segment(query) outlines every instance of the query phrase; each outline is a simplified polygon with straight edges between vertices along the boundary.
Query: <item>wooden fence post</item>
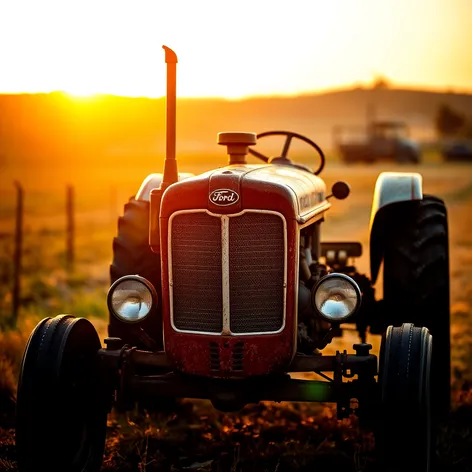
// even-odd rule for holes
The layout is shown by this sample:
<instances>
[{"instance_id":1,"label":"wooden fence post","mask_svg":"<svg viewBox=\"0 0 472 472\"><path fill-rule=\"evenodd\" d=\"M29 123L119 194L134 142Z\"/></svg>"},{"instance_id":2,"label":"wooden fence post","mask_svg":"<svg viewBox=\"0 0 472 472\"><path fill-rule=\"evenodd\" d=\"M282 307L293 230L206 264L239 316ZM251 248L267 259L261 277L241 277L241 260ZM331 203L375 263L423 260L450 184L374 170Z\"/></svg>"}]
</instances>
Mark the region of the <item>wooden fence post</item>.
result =
<instances>
[{"instance_id":1,"label":"wooden fence post","mask_svg":"<svg viewBox=\"0 0 472 472\"><path fill-rule=\"evenodd\" d=\"M23 206L24 192L21 184L16 180L14 184L17 190L16 220L15 237L13 264L13 282L12 305L12 317L10 323L12 327L16 328L20 304L21 278L21 261L23 238Z\"/></svg>"},{"instance_id":2,"label":"wooden fence post","mask_svg":"<svg viewBox=\"0 0 472 472\"><path fill-rule=\"evenodd\" d=\"M74 187L70 185L66 187L66 218L67 222L66 231L66 264L68 270L73 270L74 266L74 243L75 235L74 212Z\"/></svg>"}]
</instances>

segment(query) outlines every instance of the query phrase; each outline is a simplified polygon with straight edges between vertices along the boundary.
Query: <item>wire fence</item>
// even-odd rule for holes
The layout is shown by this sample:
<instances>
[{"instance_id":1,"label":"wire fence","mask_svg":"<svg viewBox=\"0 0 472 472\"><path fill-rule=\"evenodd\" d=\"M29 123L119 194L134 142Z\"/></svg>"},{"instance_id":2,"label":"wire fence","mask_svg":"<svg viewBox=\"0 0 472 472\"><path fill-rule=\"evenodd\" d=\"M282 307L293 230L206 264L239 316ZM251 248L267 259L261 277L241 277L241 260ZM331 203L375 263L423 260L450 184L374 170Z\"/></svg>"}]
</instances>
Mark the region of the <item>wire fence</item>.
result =
<instances>
[{"instance_id":1,"label":"wire fence","mask_svg":"<svg viewBox=\"0 0 472 472\"><path fill-rule=\"evenodd\" d=\"M66 184L64 190L53 195L47 192L39 193L35 191L28 192L19 181L14 181L13 189L0 204L0 283L3 293L8 299L9 313L5 313L5 304L3 304L4 318L1 324L12 329L17 325L20 309L25 299L22 283L40 267L46 269L59 266L70 275L77 271L77 262L84 264L91 270L95 261L102 261L110 256L112 239L116 229L117 218L121 211L123 200L119 201L123 196L117 187L109 187L108 198L103 198L103 191L99 197L93 197L82 187L78 193L76 186ZM55 246L55 254L59 256L52 260L51 245ZM107 264L101 264L105 269Z\"/></svg>"}]
</instances>

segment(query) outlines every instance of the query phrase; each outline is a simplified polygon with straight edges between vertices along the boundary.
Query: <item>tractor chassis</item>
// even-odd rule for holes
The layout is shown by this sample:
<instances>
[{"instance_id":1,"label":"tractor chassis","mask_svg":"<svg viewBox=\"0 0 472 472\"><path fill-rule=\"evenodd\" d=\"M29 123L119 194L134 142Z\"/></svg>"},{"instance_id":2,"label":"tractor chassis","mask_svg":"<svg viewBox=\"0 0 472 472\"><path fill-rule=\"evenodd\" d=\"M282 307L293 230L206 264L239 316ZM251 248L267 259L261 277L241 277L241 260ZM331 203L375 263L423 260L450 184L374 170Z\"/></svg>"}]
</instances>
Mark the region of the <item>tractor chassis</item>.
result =
<instances>
[{"instance_id":1,"label":"tractor chassis","mask_svg":"<svg viewBox=\"0 0 472 472\"><path fill-rule=\"evenodd\" d=\"M164 352L145 351L126 345L119 347L121 340L117 338L106 338L107 348L99 350L98 355L100 363L104 388L114 395L114 406L120 410L129 410L142 400L152 400L157 406L160 399L190 398L211 400L215 407L223 411L233 411L241 409L247 404L262 401L318 402L337 403L337 419L347 418L350 414L357 414L360 420L367 423L373 418L378 401L377 366L377 356L370 354L371 345L363 343L354 345L357 354L349 354L337 351L335 356L313 355L296 355L287 370L291 373L316 373L327 380L316 380L294 379L287 373L277 373L262 377L240 379L210 378L174 372ZM332 372L332 379L324 372Z\"/></svg>"}]
</instances>

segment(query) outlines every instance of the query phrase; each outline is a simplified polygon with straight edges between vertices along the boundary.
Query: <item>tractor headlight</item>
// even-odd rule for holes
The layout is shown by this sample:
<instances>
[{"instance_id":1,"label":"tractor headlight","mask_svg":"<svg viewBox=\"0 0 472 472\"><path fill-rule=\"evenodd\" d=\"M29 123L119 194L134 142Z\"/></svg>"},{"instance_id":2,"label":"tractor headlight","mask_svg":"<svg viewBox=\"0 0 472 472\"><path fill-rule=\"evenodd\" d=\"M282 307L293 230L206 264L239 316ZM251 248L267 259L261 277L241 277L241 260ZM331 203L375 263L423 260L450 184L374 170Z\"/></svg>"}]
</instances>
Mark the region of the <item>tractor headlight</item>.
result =
<instances>
[{"instance_id":1,"label":"tractor headlight","mask_svg":"<svg viewBox=\"0 0 472 472\"><path fill-rule=\"evenodd\" d=\"M341 273L333 273L322 277L312 291L312 302L315 309L323 318L330 322L343 322L357 312L361 302L361 294L358 284L350 277Z\"/></svg>"},{"instance_id":2,"label":"tractor headlight","mask_svg":"<svg viewBox=\"0 0 472 472\"><path fill-rule=\"evenodd\" d=\"M141 321L146 318L157 303L158 296L152 284L145 278L135 275L129 275L120 278L113 283L108 292L107 302L109 310L121 321L129 323L136 323Z\"/></svg>"}]
</instances>

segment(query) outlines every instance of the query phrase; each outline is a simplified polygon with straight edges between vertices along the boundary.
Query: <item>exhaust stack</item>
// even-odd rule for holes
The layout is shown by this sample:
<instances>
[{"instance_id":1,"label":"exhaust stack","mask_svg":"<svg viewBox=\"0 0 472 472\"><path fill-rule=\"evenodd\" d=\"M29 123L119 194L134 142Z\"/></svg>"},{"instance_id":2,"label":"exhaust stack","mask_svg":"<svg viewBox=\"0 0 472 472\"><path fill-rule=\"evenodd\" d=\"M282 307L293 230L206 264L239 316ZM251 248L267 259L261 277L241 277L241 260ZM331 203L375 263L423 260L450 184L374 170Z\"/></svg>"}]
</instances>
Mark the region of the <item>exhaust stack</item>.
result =
<instances>
[{"instance_id":1,"label":"exhaust stack","mask_svg":"<svg viewBox=\"0 0 472 472\"><path fill-rule=\"evenodd\" d=\"M152 252L160 254L160 229L159 220L161 201L164 191L172 184L178 182L178 174L176 156L176 65L178 61L175 52L167 46L162 46L165 51L165 61L167 65L167 76L166 81L167 85L166 92L166 155L164 165L163 176L159 188L152 189L150 195L150 214L149 237L149 242Z\"/></svg>"},{"instance_id":2,"label":"exhaust stack","mask_svg":"<svg viewBox=\"0 0 472 472\"><path fill-rule=\"evenodd\" d=\"M178 174L176 156L176 65L178 61L175 52L167 46L163 45L165 52L165 61L167 65L166 92L166 154L161 189L164 190L172 184L178 181Z\"/></svg>"}]
</instances>

